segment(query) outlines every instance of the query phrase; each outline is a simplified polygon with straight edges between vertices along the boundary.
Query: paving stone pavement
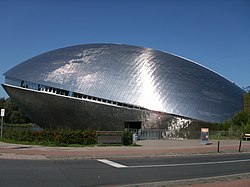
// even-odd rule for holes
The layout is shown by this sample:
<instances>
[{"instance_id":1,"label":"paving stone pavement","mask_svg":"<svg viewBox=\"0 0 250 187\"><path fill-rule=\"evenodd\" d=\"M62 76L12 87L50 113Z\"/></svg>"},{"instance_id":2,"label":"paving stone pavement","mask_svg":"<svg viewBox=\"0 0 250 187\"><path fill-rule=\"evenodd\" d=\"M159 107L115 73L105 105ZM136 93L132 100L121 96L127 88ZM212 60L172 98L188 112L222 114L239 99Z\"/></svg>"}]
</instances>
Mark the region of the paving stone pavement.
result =
<instances>
[{"instance_id":1,"label":"paving stone pavement","mask_svg":"<svg viewBox=\"0 0 250 187\"><path fill-rule=\"evenodd\" d=\"M23 160L46 160L47 158L46 156L38 155L28 155L22 154L6 153L0 153L0 159L8 159Z\"/></svg>"},{"instance_id":2,"label":"paving stone pavement","mask_svg":"<svg viewBox=\"0 0 250 187\"><path fill-rule=\"evenodd\" d=\"M200 140L145 140L136 142L138 146L110 146L102 147L98 146L94 147L46 147L44 146L30 145L12 144L8 143L0 142L0 158L15 159L71 159L78 159L101 158L126 157L150 157L169 156L178 155L201 154L213 154L217 153L218 140L212 140L210 145L206 145L200 144ZM220 153L238 153L239 147L239 140L220 140ZM250 152L250 141L243 141L241 147L241 152Z\"/></svg>"}]
</instances>

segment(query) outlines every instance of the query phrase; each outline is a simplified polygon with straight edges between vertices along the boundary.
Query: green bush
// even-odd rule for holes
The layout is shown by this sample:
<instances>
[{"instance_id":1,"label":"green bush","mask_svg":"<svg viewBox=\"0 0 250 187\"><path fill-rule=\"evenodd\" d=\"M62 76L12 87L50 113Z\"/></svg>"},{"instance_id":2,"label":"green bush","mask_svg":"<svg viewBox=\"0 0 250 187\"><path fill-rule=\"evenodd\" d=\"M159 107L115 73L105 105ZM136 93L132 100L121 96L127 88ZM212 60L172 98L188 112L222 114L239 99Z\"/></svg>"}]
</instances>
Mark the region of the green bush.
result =
<instances>
[{"instance_id":1,"label":"green bush","mask_svg":"<svg viewBox=\"0 0 250 187\"><path fill-rule=\"evenodd\" d=\"M244 129L244 133L245 133L249 134L250 132L250 121L245 125Z\"/></svg>"},{"instance_id":2,"label":"green bush","mask_svg":"<svg viewBox=\"0 0 250 187\"><path fill-rule=\"evenodd\" d=\"M3 138L8 140L12 140L18 142L27 142L34 143L42 145L59 145L63 146L72 144L87 145L96 144L96 132L94 131L90 131L70 130L71 129L63 130L60 129L56 130L51 130L47 129L40 131L33 131L29 129L5 129L3 133Z\"/></svg>"},{"instance_id":3,"label":"green bush","mask_svg":"<svg viewBox=\"0 0 250 187\"><path fill-rule=\"evenodd\" d=\"M123 145L132 145L133 143L133 138L132 140L133 134L133 133L129 131L126 131L126 129L123 133Z\"/></svg>"},{"instance_id":4,"label":"green bush","mask_svg":"<svg viewBox=\"0 0 250 187\"><path fill-rule=\"evenodd\" d=\"M74 144L81 145L92 145L97 143L97 138L98 134L94 131L90 130L80 131L82 130L60 129L54 130L46 129L39 131L33 131L27 128L16 129L10 128L6 128L3 133L3 137L4 139L13 141L18 142L32 143L42 145L48 145L65 146ZM132 143L132 133L127 131L123 131L125 132L109 132L116 136L118 134L123 136L123 145L131 145Z\"/></svg>"}]
</instances>

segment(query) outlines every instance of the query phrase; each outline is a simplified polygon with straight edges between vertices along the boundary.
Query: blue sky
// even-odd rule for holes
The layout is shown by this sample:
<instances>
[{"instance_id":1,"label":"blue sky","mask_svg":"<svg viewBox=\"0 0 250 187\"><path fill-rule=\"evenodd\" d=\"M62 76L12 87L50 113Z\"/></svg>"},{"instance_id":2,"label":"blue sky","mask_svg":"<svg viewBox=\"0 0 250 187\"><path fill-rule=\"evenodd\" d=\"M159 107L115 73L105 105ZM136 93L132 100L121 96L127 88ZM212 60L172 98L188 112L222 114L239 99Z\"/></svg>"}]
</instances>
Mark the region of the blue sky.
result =
<instances>
[{"instance_id":1,"label":"blue sky","mask_svg":"<svg viewBox=\"0 0 250 187\"><path fill-rule=\"evenodd\" d=\"M234 82L241 87L250 85L250 0L81 0L10 0L0 0L0 82L4 84L4 78L3 73L21 62L39 54L55 49L73 45L91 43L120 43L129 44L152 48L176 54L195 61L222 75L228 79ZM0 91L0 97L7 97L7 95L1 86Z\"/></svg>"}]
</instances>

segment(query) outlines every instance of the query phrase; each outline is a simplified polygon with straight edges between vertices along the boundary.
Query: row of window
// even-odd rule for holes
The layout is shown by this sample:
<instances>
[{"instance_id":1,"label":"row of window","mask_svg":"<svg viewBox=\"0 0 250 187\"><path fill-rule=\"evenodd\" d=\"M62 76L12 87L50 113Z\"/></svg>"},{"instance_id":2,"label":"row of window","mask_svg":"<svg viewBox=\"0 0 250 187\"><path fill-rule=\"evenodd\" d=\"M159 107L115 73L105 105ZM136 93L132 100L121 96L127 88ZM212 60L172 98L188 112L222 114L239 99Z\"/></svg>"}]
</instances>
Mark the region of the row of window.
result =
<instances>
[{"instance_id":1,"label":"row of window","mask_svg":"<svg viewBox=\"0 0 250 187\"><path fill-rule=\"evenodd\" d=\"M128 104L109 100L96 97L88 95L78 93L65 90L51 87L39 84L33 83L27 81L15 79L8 77L6 77L5 82L7 84L8 84L19 87L30 89L38 91L45 92L53 93L59 95L68 96L77 98L90 100L115 105L123 107L137 109L142 110L146 110L145 108Z\"/></svg>"}]
</instances>

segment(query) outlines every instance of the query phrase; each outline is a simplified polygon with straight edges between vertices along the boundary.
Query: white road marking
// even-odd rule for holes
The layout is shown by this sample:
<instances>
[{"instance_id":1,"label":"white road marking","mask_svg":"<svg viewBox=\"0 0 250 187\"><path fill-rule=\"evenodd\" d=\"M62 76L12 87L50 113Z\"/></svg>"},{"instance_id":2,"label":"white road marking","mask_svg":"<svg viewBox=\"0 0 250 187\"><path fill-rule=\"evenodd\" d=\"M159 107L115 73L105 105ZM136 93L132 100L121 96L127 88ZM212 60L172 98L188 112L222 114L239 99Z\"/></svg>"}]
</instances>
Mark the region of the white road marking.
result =
<instances>
[{"instance_id":1,"label":"white road marking","mask_svg":"<svg viewBox=\"0 0 250 187\"><path fill-rule=\"evenodd\" d=\"M234 163L245 162L250 162L250 159L234 160L222 161L206 162L190 163L174 164L170 164L154 165L149 165L133 166L128 166L117 163L106 159L99 159L97 160L103 163L107 164L116 168L142 168L159 167L168 167L185 166L190 166L201 165L218 164Z\"/></svg>"},{"instance_id":2,"label":"white road marking","mask_svg":"<svg viewBox=\"0 0 250 187\"><path fill-rule=\"evenodd\" d=\"M112 166L116 168L126 168L127 166L114 162L106 159L98 159L98 161L106 164Z\"/></svg>"}]
</instances>

